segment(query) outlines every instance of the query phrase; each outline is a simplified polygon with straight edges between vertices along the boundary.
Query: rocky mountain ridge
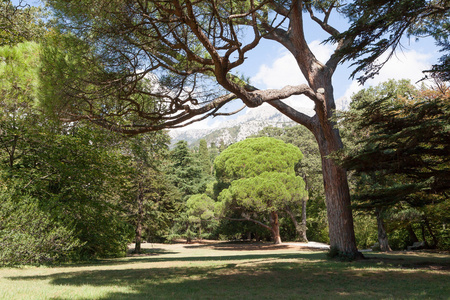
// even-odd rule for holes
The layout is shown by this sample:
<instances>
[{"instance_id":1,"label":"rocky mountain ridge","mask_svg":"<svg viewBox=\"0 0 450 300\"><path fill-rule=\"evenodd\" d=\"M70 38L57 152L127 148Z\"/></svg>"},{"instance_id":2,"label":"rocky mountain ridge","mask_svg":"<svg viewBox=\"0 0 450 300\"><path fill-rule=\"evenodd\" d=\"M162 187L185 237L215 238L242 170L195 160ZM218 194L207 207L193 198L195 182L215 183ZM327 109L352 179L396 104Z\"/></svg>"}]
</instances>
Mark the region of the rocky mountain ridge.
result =
<instances>
[{"instance_id":1,"label":"rocky mountain ridge","mask_svg":"<svg viewBox=\"0 0 450 300\"><path fill-rule=\"evenodd\" d=\"M256 134L261 130L267 126L280 127L287 127L294 126L296 123L267 104L257 108L247 109L246 113L234 119L221 122L217 125L209 127L205 124L204 128L193 128L187 127L169 131L172 141L172 145L181 140L187 141L190 147L194 147L198 144L200 139L205 139L208 145L214 143L217 145L228 145L243 140L249 136ZM309 115L313 115L314 111L310 108L306 108L302 107L301 110Z\"/></svg>"}]
</instances>

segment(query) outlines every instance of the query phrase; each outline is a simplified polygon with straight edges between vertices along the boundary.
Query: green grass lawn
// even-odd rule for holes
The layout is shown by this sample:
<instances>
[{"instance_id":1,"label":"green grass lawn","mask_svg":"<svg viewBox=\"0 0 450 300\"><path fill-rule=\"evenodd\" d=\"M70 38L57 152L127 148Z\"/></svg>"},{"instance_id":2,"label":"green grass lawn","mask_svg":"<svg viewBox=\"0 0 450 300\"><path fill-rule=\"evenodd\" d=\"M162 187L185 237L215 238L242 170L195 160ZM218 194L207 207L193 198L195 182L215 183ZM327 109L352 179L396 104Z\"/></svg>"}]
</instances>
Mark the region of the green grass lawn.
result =
<instances>
[{"instance_id":1,"label":"green grass lawn","mask_svg":"<svg viewBox=\"0 0 450 300\"><path fill-rule=\"evenodd\" d=\"M303 299L450 299L450 254L417 253L365 254L368 259L355 262L340 262L327 260L325 252L303 250L297 247L290 246L231 244L217 244L171 245L147 244L147 254L120 259L104 260L90 264L53 267L0 268L0 299Z\"/></svg>"}]
</instances>

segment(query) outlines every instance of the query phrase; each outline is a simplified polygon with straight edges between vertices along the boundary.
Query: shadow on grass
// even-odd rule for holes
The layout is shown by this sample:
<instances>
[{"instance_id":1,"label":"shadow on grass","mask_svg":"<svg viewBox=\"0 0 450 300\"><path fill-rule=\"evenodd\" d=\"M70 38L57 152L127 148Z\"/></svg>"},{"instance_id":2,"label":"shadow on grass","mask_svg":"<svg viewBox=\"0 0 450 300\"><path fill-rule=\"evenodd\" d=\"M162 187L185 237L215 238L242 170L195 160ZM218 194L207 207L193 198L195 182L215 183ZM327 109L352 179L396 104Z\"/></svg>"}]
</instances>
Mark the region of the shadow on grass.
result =
<instances>
[{"instance_id":1,"label":"shadow on grass","mask_svg":"<svg viewBox=\"0 0 450 300\"><path fill-rule=\"evenodd\" d=\"M127 252L127 257L145 256L149 256L149 255L153 256L158 255L173 254L177 254L181 252L172 251L162 248L155 248L151 247L153 248L142 248L140 253L136 253L135 254L134 249L129 249Z\"/></svg>"},{"instance_id":2,"label":"shadow on grass","mask_svg":"<svg viewBox=\"0 0 450 300\"><path fill-rule=\"evenodd\" d=\"M32 285L41 280L49 281L51 285L84 287L89 286L97 287L112 286L128 288L129 292L112 292L99 299L269 299L334 298L338 299L351 298L377 299L384 298L421 298L446 299L450 293L450 274L443 272L426 272L422 270L406 270L374 264L368 270L366 263L343 263L328 261L324 259L316 260L317 256L313 254L302 255L281 254L277 255L244 255L246 262L239 263L240 256L233 256L234 263L209 266L197 266L154 268L128 268L120 270L98 270L71 272L47 275L9 277L10 280L28 280ZM271 257L282 258L290 258L301 257L306 259L292 262L270 262ZM267 259L254 265L250 260L254 257ZM185 258L192 261L209 258L192 258ZM57 299L70 299L69 294L67 298L61 297ZM216 258L226 260L232 257Z\"/></svg>"},{"instance_id":3,"label":"shadow on grass","mask_svg":"<svg viewBox=\"0 0 450 300\"><path fill-rule=\"evenodd\" d=\"M299 253L293 253L279 254L275 253L271 254L259 254L237 255L231 255L221 256L217 255L205 256L185 256L179 257L149 256L139 256L133 257L133 256L120 259L113 259L97 260L90 263L78 264L62 265L62 267L76 267L103 266L110 266L134 264L149 263L191 262L220 261L239 261L257 259L294 259L317 260L322 260L326 258L326 254L323 252Z\"/></svg>"},{"instance_id":4,"label":"shadow on grass","mask_svg":"<svg viewBox=\"0 0 450 300\"><path fill-rule=\"evenodd\" d=\"M189 248L193 249L198 248L210 248L216 250L239 251L245 251L266 250L276 250L291 249L291 246L284 244L279 244L279 245L271 243L249 243L245 242L239 243L234 242L232 243L225 243L220 243L208 244L204 244L188 245L183 248Z\"/></svg>"},{"instance_id":5,"label":"shadow on grass","mask_svg":"<svg viewBox=\"0 0 450 300\"><path fill-rule=\"evenodd\" d=\"M450 261L449 256L419 256L421 255L416 253L412 254L399 254L393 253L389 254L379 253L372 253L370 254L365 254L366 259L361 261L361 263L365 263L369 265L373 265L376 264L380 266L389 267L396 267L404 269L414 269L431 270L435 270L450 271Z\"/></svg>"}]
</instances>

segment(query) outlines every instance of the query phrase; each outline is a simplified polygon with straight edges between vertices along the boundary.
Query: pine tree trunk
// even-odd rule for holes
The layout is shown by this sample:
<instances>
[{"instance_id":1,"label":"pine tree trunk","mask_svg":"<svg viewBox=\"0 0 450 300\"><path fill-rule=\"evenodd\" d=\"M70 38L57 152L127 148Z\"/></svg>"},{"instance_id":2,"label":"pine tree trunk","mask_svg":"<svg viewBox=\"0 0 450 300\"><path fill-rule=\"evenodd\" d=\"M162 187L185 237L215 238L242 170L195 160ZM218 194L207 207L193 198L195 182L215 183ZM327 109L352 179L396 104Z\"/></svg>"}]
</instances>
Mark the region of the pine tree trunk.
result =
<instances>
[{"instance_id":1,"label":"pine tree trunk","mask_svg":"<svg viewBox=\"0 0 450 300\"><path fill-rule=\"evenodd\" d=\"M142 223L144 211L143 206L143 187L141 182L139 182L138 187L138 195L137 199L138 209L136 220L135 237L135 246L134 253L138 253L137 254L141 253L142 232Z\"/></svg>"},{"instance_id":2,"label":"pine tree trunk","mask_svg":"<svg viewBox=\"0 0 450 300\"><path fill-rule=\"evenodd\" d=\"M291 210L287 209L286 208L286 212L290 218L293 223L297 233L299 241L304 242L308 242L306 238L306 230L305 232L306 226L303 226L303 221L302 219L302 224L299 224L294 214ZM303 216L303 211L302 213L302 218Z\"/></svg>"},{"instance_id":3,"label":"pine tree trunk","mask_svg":"<svg viewBox=\"0 0 450 300\"><path fill-rule=\"evenodd\" d=\"M410 239L412 244L417 242L419 241L416 234L415 233L413 229L411 224L408 224L406 228L409 234Z\"/></svg>"},{"instance_id":4,"label":"pine tree trunk","mask_svg":"<svg viewBox=\"0 0 450 300\"><path fill-rule=\"evenodd\" d=\"M380 250L383 252L389 252L393 250L389 246L387 233L385 229L384 222L381 216L382 210L381 208L376 208L375 212L377 221L378 231L378 241L380 246Z\"/></svg>"},{"instance_id":5,"label":"pine tree trunk","mask_svg":"<svg viewBox=\"0 0 450 300\"><path fill-rule=\"evenodd\" d=\"M270 220L271 228L273 239L274 244L280 244L282 243L279 230L279 223L278 216L277 212L271 212L270 216Z\"/></svg>"},{"instance_id":6,"label":"pine tree trunk","mask_svg":"<svg viewBox=\"0 0 450 300\"><path fill-rule=\"evenodd\" d=\"M314 101L316 115L312 117L307 116L291 107L280 102L274 101L269 103L281 112L295 121L307 127L314 135L318 143L321 155L324 186L326 199L330 241L331 246L339 251L341 255L356 258L363 256L357 249L353 225L353 218L350 203L350 196L347 178L346 170L339 166L328 157L334 152L343 148L339 133L332 118L336 108L333 91L332 76L342 57L338 54L333 56L325 63L319 62L311 50L305 36L303 20L303 1L295 1L296 5L292 5L289 15L289 34L269 34L266 38L276 40L288 49L294 57L310 88L305 94L310 100Z\"/></svg>"},{"instance_id":7,"label":"pine tree trunk","mask_svg":"<svg viewBox=\"0 0 450 300\"><path fill-rule=\"evenodd\" d=\"M295 121L307 127L314 135L318 144L322 162L322 169L327 208L327 213L329 228L330 246L338 250L340 254L355 258L363 257L357 249L353 225L353 219L346 170L333 161L329 156L343 147L341 139L336 124L332 119L336 106L334 100L332 80L332 75L336 66L332 63L326 66L318 62L310 51L304 38L301 11L294 7L293 13L298 14L298 19L290 19L299 23L290 25L295 32L297 39L293 33L291 43L284 43L294 56L314 95L309 95L310 99L314 101L316 115L310 119L301 114L297 114L289 108L277 103L271 104Z\"/></svg>"},{"instance_id":8,"label":"pine tree trunk","mask_svg":"<svg viewBox=\"0 0 450 300\"><path fill-rule=\"evenodd\" d=\"M307 202L306 200L302 200L302 226L301 224L302 230L302 237L301 237L302 242L306 242L307 243L308 241L306 231L307 233L307 215L306 208Z\"/></svg>"},{"instance_id":9,"label":"pine tree trunk","mask_svg":"<svg viewBox=\"0 0 450 300\"><path fill-rule=\"evenodd\" d=\"M424 217L424 221L427 229L431 236L433 241L433 246L432 244L431 248L436 248L438 244L438 240L431 227L427 217L425 215Z\"/></svg>"},{"instance_id":10,"label":"pine tree trunk","mask_svg":"<svg viewBox=\"0 0 450 300\"><path fill-rule=\"evenodd\" d=\"M322 159L322 168L327 209L327 214L329 229L330 247L337 249L341 254L356 258L362 257L362 254L357 250L353 224L353 218L352 214L350 196L346 171L345 169L338 165L331 159L328 156L342 147L338 131L332 128L333 126L328 119L328 125L316 135ZM324 131L328 128L328 132Z\"/></svg>"}]
</instances>

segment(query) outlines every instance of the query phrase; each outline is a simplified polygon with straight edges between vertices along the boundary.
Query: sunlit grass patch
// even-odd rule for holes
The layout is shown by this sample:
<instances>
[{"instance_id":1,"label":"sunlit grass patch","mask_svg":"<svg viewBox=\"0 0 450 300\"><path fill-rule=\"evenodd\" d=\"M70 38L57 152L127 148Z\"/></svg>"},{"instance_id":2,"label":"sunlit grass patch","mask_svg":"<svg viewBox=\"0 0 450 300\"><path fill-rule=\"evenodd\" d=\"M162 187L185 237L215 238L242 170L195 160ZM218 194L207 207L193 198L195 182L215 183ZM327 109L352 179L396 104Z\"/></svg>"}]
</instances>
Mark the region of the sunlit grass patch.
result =
<instances>
[{"instance_id":1,"label":"sunlit grass patch","mask_svg":"<svg viewBox=\"0 0 450 300\"><path fill-rule=\"evenodd\" d=\"M113 260L106 260L89 265L11 269L0 269L0 299L286 299L337 298L392 299L401 298L448 299L450 288L449 255L437 255L412 256L408 254L366 255L369 259L353 262L340 262L328 260L324 252L302 252L297 249L259 249L234 251L228 246L224 248L162 245L168 249L146 256L136 256Z\"/></svg>"}]
</instances>

